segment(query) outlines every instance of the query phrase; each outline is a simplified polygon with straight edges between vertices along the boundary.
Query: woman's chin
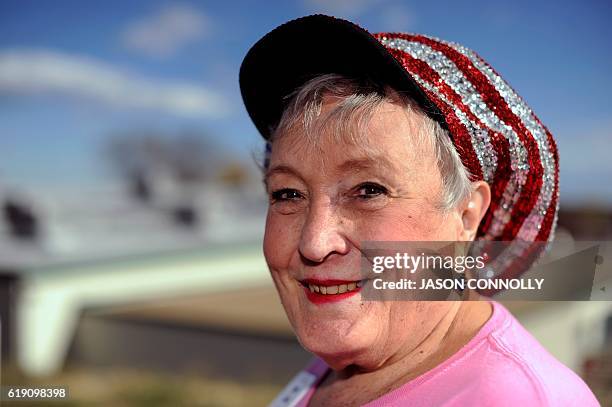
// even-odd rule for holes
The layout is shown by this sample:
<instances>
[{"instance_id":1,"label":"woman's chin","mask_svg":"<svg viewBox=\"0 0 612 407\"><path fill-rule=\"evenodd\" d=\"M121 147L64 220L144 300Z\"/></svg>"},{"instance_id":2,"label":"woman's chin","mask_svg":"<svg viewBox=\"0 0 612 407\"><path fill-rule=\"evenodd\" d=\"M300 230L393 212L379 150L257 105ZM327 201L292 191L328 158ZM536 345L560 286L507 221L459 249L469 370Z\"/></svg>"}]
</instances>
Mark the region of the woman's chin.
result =
<instances>
[{"instance_id":1,"label":"woman's chin","mask_svg":"<svg viewBox=\"0 0 612 407\"><path fill-rule=\"evenodd\" d=\"M337 365L345 366L351 364L363 354L371 350L373 342L368 334L373 331L360 333L355 331L348 333L344 332L340 333L337 329L325 329L325 327L321 327L315 331L307 330L303 332L297 331L298 340L305 349L323 359L334 368Z\"/></svg>"}]
</instances>

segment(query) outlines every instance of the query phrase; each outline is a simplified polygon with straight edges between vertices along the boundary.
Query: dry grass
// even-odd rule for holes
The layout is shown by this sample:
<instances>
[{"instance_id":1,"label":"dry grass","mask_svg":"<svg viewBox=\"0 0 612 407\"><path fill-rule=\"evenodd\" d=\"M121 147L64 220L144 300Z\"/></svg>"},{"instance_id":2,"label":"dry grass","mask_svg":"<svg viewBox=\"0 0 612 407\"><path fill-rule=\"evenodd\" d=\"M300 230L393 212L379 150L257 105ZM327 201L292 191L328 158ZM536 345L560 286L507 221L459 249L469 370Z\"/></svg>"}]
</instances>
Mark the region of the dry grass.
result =
<instances>
[{"instance_id":1,"label":"dry grass","mask_svg":"<svg viewBox=\"0 0 612 407\"><path fill-rule=\"evenodd\" d=\"M102 369L98 370L73 369L51 377L33 380L24 378L11 369L5 369L2 379L2 384L31 385L61 385L70 387L70 400L51 403L56 407L97 406L129 407L188 406L198 407L227 406L235 407L246 406L266 406L276 395L282 389L277 385L258 383L240 383L208 378L194 375L178 376L143 371L120 369ZM2 402L2 406L50 406L49 402L22 402L6 403Z\"/></svg>"}]
</instances>

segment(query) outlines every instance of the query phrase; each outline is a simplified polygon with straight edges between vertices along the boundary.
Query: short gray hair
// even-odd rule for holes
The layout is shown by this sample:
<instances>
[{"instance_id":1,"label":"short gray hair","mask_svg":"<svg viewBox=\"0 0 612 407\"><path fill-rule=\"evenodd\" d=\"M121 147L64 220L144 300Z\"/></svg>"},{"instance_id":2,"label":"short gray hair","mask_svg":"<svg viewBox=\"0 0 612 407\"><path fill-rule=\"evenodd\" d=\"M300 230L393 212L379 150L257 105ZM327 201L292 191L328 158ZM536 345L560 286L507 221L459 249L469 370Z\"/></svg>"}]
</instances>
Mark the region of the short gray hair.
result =
<instances>
[{"instance_id":1,"label":"short gray hair","mask_svg":"<svg viewBox=\"0 0 612 407\"><path fill-rule=\"evenodd\" d=\"M278 138L299 126L305 133L305 140L311 143L317 143L322 130L327 130L338 139L346 140L363 145L360 141L372 115L383 102L399 103L408 112L415 114L420 120L416 143L432 142L443 184L443 195L438 207L443 210L450 210L467 198L472 191L469 172L462 162L448 132L436 121L429 117L413 99L386 86L367 79L358 80L335 74L325 74L311 79L287 97L287 104L278 124L271 129L270 147ZM339 103L324 117L320 117L323 96L338 97Z\"/></svg>"}]
</instances>

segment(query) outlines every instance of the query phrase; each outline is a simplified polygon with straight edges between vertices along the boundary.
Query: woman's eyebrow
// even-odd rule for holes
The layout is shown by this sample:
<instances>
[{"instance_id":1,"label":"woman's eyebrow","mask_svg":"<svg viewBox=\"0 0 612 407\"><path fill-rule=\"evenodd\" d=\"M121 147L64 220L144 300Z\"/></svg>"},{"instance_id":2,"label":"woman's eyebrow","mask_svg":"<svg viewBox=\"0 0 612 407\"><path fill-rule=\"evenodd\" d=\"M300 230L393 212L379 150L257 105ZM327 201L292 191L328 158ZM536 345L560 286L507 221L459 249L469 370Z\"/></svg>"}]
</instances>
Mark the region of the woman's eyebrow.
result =
<instances>
[{"instance_id":1,"label":"woman's eyebrow","mask_svg":"<svg viewBox=\"0 0 612 407\"><path fill-rule=\"evenodd\" d=\"M365 170L371 169L375 169L393 173L399 170L395 166L387 157L380 155L370 157L365 157L347 160L338 166L338 170L341 172L347 172Z\"/></svg>"},{"instance_id":2,"label":"woman's eyebrow","mask_svg":"<svg viewBox=\"0 0 612 407\"><path fill-rule=\"evenodd\" d=\"M273 175L278 174L282 174L293 175L303 181L303 178L298 171L289 165L284 164L280 164L269 168L265 173L263 178L264 184L268 185L267 184L268 179Z\"/></svg>"},{"instance_id":3,"label":"woman's eyebrow","mask_svg":"<svg viewBox=\"0 0 612 407\"><path fill-rule=\"evenodd\" d=\"M379 170L386 174L393 174L400 170L386 157L381 155L377 155L370 157L362 157L346 160L337 167L338 172L343 173L370 170ZM266 185L269 178L274 175L281 174L291 175L296 177L303 181L304 179L298 170L291 166L286 164L279 164L269 168L264 174L263 181Z\"/></svg>"}]
</instances>

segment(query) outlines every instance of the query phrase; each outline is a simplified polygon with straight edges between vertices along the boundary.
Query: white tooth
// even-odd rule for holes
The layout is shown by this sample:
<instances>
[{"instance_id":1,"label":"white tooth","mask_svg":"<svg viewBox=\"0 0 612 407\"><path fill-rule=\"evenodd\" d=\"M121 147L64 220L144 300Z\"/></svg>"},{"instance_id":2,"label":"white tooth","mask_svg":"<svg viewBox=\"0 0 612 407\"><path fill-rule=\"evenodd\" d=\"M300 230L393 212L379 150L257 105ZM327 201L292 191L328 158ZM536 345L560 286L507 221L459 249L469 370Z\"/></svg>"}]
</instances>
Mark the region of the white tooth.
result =
<instances>
[{"instance_id":1,"label":"white tooth","mask_svg":"<svg viewBox=\"0 0 612 407\"><path fill-rule=\"evenodd\" d=\"M318 293L320 292L320 290L319 286L315 285L314 286L314 291Z\"/></svg>"},{"instance_id":2,"label":"white tooth","mask_svg":"<svg viewBox=\"0 0 612 407\"><path fill-rule=\"evenodd\" d=\"M354 290L356 287L356 283L354 282L347 284L347 290L350 291Z\"/></svg>"},{"instance_id":3,"label":"white tooth","mask_svg":"<svg viewBox=\"0 0 612 407\"><path fill-rule=\"evenodd\" d=\"M341 284L338 289L338 293L345 293L347 290L347 284Z\"/></svg>"},{"instance_id":4,"label":"white tooth","mask_svg":"<svg viewBox=\"0 0 612 407\"><path fill-rule=\"evenodd\" d=\"M311 292L314 292L314 286L311 284L309 284L309 288Z\"/></svg>"},{"instance_id":5,"label":"white tooth","mask_svg":"<svg viewBox=\"0 0 612 407\"><path fill-rule=\"evenodd\" d=\"M327 289L327 294L337 294L338 292L338 286L336 285L332 286L328 286Z\"/></svg>"},{"instance_id":6,"label":"white tooth","mask_svg":"<svg viewBox=\"0 0 612 407\"><path fill-rule=\"evenodd\" d=\"M326 294L326 288L325 286L321 286L320 289L320 293L322 294Z\"/></svg>"}]
</instances>

